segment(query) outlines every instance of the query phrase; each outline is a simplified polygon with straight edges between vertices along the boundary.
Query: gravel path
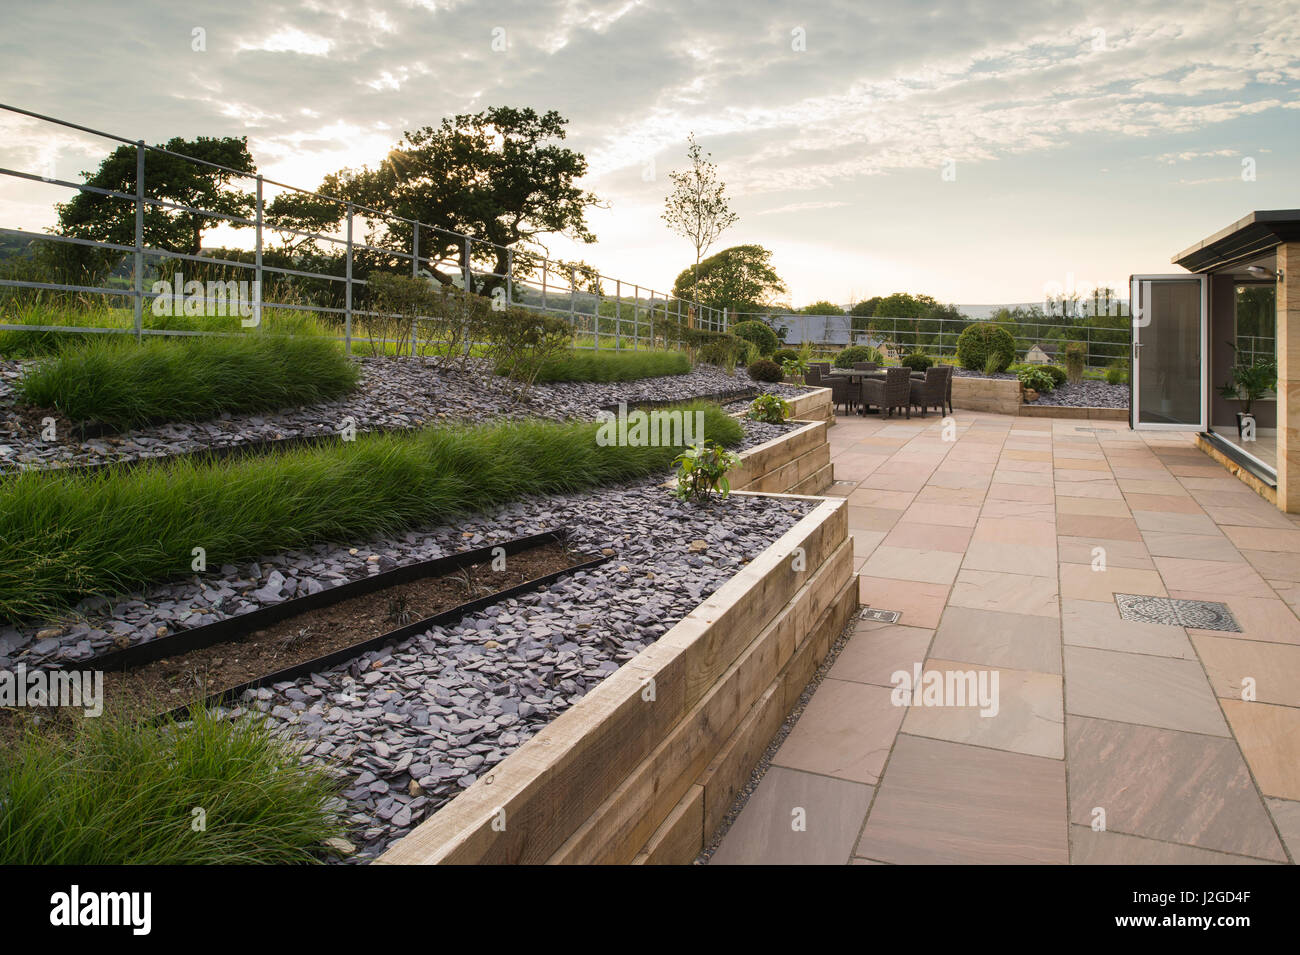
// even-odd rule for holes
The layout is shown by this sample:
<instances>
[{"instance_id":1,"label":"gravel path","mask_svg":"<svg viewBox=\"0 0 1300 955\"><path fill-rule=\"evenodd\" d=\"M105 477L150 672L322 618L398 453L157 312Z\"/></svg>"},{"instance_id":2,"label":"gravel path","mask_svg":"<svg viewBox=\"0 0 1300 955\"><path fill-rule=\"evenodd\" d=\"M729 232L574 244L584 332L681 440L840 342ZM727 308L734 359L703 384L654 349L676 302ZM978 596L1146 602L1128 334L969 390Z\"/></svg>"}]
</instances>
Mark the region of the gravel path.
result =
<instances>
[{"instance_id":1,"label":"gravel path","mask_svg":"<svg viewBox=\"0 0 1300 955\"><path fill-rule=\"evenodd\" d=\"M1040 394L1038 399L1030 404L1041 406L1122 408L1128 408L1130 400L1130 385L1112 385L1103 381L1085 380L1077 384L1066 383L1045 394Z\"/></svg>"},{"instance_id":2,"label":"gravel path","mask_svg":"<svg viewBox=\"0 0 1300 955\"><path fill-rule=\"evenodd\" d=\"M13 386L26 363L0 360L0 471L150 458L269 440L335 434L350 422L358 431L416 428L440 420L484 420L500 417L538 417L556 420L593 418L599 408L620 402L682 400L697 396L739 391L757 386L742 368L730 376L718 368L701 364L687 374L611 383L555 383L536 386L525 402L516 401L513 385L480 362L470 373L439 371L424 359L360 358L364 374L358 391L343 400L268 414L230 416L199 422L174 423L145 427L114 436L78 441L62 426L55 441L42 441L40 416L17 405ZM804 390L785 384L765 385L761 388L790 397Z\"/></svg>"}]
</instances>

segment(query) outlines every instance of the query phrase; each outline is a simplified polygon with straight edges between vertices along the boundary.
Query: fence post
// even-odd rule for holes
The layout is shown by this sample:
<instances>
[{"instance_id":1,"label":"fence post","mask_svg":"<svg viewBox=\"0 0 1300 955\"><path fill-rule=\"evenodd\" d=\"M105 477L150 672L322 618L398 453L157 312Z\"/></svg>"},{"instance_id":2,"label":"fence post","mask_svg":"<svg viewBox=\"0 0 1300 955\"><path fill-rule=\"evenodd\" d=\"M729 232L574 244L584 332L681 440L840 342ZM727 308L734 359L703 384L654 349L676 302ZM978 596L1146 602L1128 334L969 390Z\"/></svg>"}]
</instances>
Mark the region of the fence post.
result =
<instances>
[{"instance_id":1,"label":"fence post","mask_svg":"<svg viewBox=\"0 0 1300 955\"><path fill-rule=\"evenodd\" d=\"M576 299L575 274L571 274L569 279L570 289L570 324L576 333ZM598 351L599 345L599 339L597 334L595 346Z\"/></svg>"},{"instance_id":2,"label":"fence post","mask_svg":"<svg viewBox=\"0 0 1300 955\"><path fill-rule=\"evenodd\" d=\"M616 328L621 326L621 280L616 280L615 313L615 318ZM635 335L635 319L634 321L634 337Z\"/></svg>"},{"instance_id":3,"label":"fence post","mask_svg":"<svg viewBox=\"0 0 1300 955\"><path fill-rule=\"evenodd\" d=\"M264 213L263 176L259 174L256 179L256 210L255 263L254 298L253 306L254 312L254 324L260 334L263 330L262 316L263 250L263 229Z\"/></svg>"},{"instance_id":4,"label":"fence post","mask_svg":"<svg viewBox=\"0 0 1300 955\"><path fill-rule=\"evenodd\" d=\"M474 294L471 260L472 255L471 238L466 236L463 243L463 266L462 275L465 294ZM467 359L472 351L472 344L470 340L472 327L467 318L466 322L463 354Z\"/></svg>"},{"instance_id":5,"label":"fence post","mask_svg":"<svg viewBox=\"0 0 1300 955\"><path fill-rule=\"evenodd\" d=\"M352 344L353 282L353 204L347 203L345 286L345 353L350 356Z\"/></svg>"},{"instance_id":6,"label":"fence post","mask_svg":"<svg viewBox=\"0 0 1300 955\"><path fill-rule=\"evenodd\" d=\"M143 325L143 235L144 209L145 143L140 139L137 143L136 170L136 189L134 235L134 329L138 341L142 341Z\"/></svg>"},{"instance_id":7,"label":"fence post","mask_svg":"<svg viewBox=\"0 0 1300 955\"><path fill-rule=\"evenodd\" d=\"M541 290L542 310L546 312L547 306L547 284L549 260L544 257L542 275Z\"/></svg>"},{"instance_id":8,"label":"fence post","mask_svg":"<svg viewBox=\"0 0 1300 955\"><path fill-rule=\"evenodd\" d=\"M412 246L412 278L419 279L419 232L420 224L418 220L412 220L413 231ZM417 330L419 319L418 315L413 315L411 329L411 358L416 357L418 349L418 334Z\"/></svg>"},{"instance_id":9,"label":"fence post","mask_svg":"<svg viewBox=\"0 0 1300 955\"><path fill-rule=\"evenodd\" d=\"M507 257L506 294L506 305L513 305L513 255L511 247L506 249Z\"/></svg>"}]
</instances>

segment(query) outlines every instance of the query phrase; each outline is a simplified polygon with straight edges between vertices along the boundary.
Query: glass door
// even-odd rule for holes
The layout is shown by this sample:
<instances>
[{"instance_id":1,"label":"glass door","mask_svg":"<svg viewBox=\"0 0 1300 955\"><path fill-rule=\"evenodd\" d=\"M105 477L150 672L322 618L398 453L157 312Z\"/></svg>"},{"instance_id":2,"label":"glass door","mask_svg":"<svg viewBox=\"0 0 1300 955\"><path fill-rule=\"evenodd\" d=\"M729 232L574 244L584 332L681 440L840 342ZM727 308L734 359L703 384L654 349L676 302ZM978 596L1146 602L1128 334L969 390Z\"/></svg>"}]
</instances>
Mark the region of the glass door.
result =
<instances>
[{"instance_id":1,"label":"glass door","mask_svg":"<svg viewBox=\"0 0 1300 955\"><path fill-rule=\"evenodd\" d=\"M1207 328L1207 276L1182 274L1178 275L1132 275L1130 297L1132 320L1131 424L1134 428L1160 430L1206 430L1208 393Z\"/></svg>"}]
</instances>

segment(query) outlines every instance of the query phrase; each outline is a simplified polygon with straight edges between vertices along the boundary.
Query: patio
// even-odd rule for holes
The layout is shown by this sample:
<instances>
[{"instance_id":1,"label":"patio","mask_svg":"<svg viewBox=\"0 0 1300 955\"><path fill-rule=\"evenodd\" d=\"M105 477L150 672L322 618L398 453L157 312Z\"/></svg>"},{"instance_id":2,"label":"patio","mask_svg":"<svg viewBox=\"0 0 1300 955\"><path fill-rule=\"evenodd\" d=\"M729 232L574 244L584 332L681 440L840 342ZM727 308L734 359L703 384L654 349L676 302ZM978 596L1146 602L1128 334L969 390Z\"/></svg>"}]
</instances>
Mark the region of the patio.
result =
<instances>
[{"instance_id":1,"label":"patio","mask_svg":"<svg viewBox=\"0 0 1300 955\"><path fill-rule=\"evenodd\" d=\"M906 420L842 416L830 433L837 493L848 497L862 604L902 613L896 625L861 620L711 861L722 863L1286 863L1300 855L1300 518L1281 513L1194 447L1192 434L1130 431L1124 423L1014 417L958 411L948 435L939 416ZM998 714L982 718L977 707L894 705L891 675L923 663L926 671L987 671L998 676ZM1146 601L1144 597L1224 603L1233 620L1220 620L1204 605ZM1126 601L1149 619L1122 619L1114 594L1136 595ZM1186 623L1239 629L1190 629ZM1242 698L1253 679L1254 702Z\"/></svg>"}]
</instances>

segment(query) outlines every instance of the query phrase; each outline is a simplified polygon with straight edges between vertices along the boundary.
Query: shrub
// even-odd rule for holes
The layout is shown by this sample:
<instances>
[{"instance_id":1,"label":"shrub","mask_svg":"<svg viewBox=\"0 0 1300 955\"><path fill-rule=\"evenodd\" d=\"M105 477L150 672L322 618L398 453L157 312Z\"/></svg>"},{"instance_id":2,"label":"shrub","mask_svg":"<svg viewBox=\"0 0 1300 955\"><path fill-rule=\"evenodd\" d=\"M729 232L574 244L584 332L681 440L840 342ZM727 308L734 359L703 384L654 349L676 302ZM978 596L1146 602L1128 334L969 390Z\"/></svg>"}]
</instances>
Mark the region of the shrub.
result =
<instances>
[{"instance_id":1,"label":"shrub","mask_svg":"<svg viewBox=\"0 0 1300 955\"><path fill-rule=\"evenodd\" d=\"M334 400L354 390L361 371L334 343L318 338L292 338L265 334L228 338L148 339L142 342L115 336L63 348L54 356L38 360L16 384L22 401L39 408L54 408L76 423L94 422L119 430L154 422L200 420L226 413L249 413Z\"/></svg>"},{"instance_id":2,"label":"shrub","mask_svg":"<svg viewBox=\"0 0 1300 955\"><path fill-rule=\"evenodd\" d=\"M625 381L664 376L687 374L691 369L689 358L684 352L650 351L602 351L594 350L570 351L547 360L542 366L536 378L537 382L598 382Z\"/></svg>"},{"instance_id":3,"label":"shrub","mask_svg":"<svg viewBox=\"0 0 1300 955\"><path fill-rule=\"evenodd\" d=\"M1122 363L1117 362L1111 364L1107 369L1105 375L1105 380L1108 384L1115 385L1120 385L1128 383L1128 372Z\"/></svg>"},{"instance_id":4,"label":"shrub","mask_svg":"<svg viewBox=\"0 0 1300 955\"><path fill-rule=\"evenodd\" d=\"M344 830L330 806L339 789L322 762L302 763L298 749L261 718L247 717L233 722L196 707L185 724L134 720L106 714L95 719L78 719L74 729L61 733L27 730L15 745L0 750L0 865L73 865L280 864L318 861L325 840L342 836ZM190 824L194 807L203 807L208 822L204 831L193 831Z\"/></svg>"},{"instance_id":5,"label":"shrub","mask_svg":"<svg viewBox=\"0 0 1300 955\"><path fill-rule=\"evenodd\" d=\"M725 369L729 374L733 372L736 365L745 360L751 346L749 342L731 335L719 334L701 344L699 351L699 359L702 363L714 365Z\"/></svg>"},{"instance_id":6,"label":"shrub","mask_svg":"<svg viewBox=\"0 0 1300 955\"><path fill-rule=\"evenodd\" d=\"M800 383L804 383L809 367L810 362L808 358L802 355L797 355L793 358L789 358L783 361L782 368L785 375L798 379Z\"/></svg>"},{"instance_id":7,"label":"shrub","mask_svg":"<svg viewBox=\"0 0 1300 955\"><path fill-rule=\"evenodd\" d=\"M1006 329L996 325L981 322L969 325L959 335L957 343L957 358L965 369L983 371L987 374L998 373L1005 370L1015 358L1015 340Z\"/></svg>"},{"instance_id":8,"label":"shrub","mask_svg":"<svg viewBox=\"0 0 1300 955\"><path fill-rule=\"evenodd\" d=\"M747 413L748 418L769 423L779 424L788 418L790 413L790 404L778 396L770 394L762 394L754 399Z\"/></svg>"},{"instance_id":9,"label":"shrub","mask_svg":"<svg viewBox=\"0 0 1300 955\"><path fill-rule=\"evenodd\" d=\"M598 444L599 423L527 420L437 427L416 433L361 434L352 442L301 448L261 456L216 460L175 458L88 473L26 471L0 483L0 620L52 616L88 595L110 596L174 577L191 575L192 547L203 545L209 566L235 563L319 543L393 534L420 525L444 522L528 495L562 493L627 481L668 469L680 448ZM743 426L713 403L696 402L681 406L684 413L703 412L705 432L723 445L739 443Z\"/></svg>"},{"instance_id":10,"label":"shrub","mask_svg":"<svg viewBox=\"0 0 1300 955\"><path fill-rule=\"evenodd\" d=\"M773 356L779 345L779 341L775 332L769 327L761 322L755 321L742 321L731 327L731 334L753 343L758 349L761 356L766 357Z\"/></svg>"},{"instance_id":11,"label":"shrub","mask_svg":"<svg viewBox=\"0 0 1300 955\"><path fill-rule=\"evenodd\" d=\"M1030 365L1021 369L1016 376L1024 387L1043 393L1051 392L1055 386L1055 381L1052 375L1041 366Z\"/></svg>"},{"instance_id":12,"label":"shrub","mask_svg":"<svg viewBox=\"0 0 1300 955\"><path fill-rule=\"evenodd\" d=\"M782 381L784 374L783 368L774 361L767 359L760 359L751 363L747 369L750 377L756 381L772 383Z\"/></svg>"},{"instance_id":13,"label":"shrub","mask_svg":"<svg viewBox=\"0 0 1300 955\"><path fill-rule=\"evenodd\" d=\"M884 358L879 350L871 346L860 346L850 346L842 350L834 357L833 366L841 368L851 368L855 362L874 362L878 364L883 364Z\"/></svg>"},{"instance_id":14,"label":"shrub","mask_svg":"<svg viewBox=\"0 0 1300 955\"><path fill-rule=\"evenodd\" d=\"M568 351L572 338L572 327L563 319L523 307L508 307L499 311L489 310L489 317L485 323L486 356L492 363L498 374L511 378L520 385L520 395L526 394L534 383L541 369L550 361Z\"/></svg>"},{"instance_id":15,"label":"shrub","mask_svg":"<svg viewBox=\"0 0 1300 955\"><path fill-rule=\"evenodd\" d=\"M1065 347L1064 352L1065 366L1068 379L1071 383L1077 383L1082 380L1087 358L1087 345L1082 342L1070 342Z\"/></svg>"},{"instance_id":16,"label":"shrub","mask_svg":"<svg viewBox=\"0 0 1300 955\"><path fill-rule=\"evenodd\" d=\"M799 352L793 349L783 348L785 349L779 349L773 354L772 359L779 364L783 365L788 360L793 360L798 358Z\"/></svg>"},{"instance_id":17,"label":"shrub","mask_svg":"<svg viewBox=\"0 0 1300 955\"><path fill-rule=\"evenodd\" d=\"M900 359L899 364L903 366L907 367L913 371L924 371L934 364L934 359L928 355L920 354L906 355Z\"/></svg>"},{"instance_id":18,"label":"shrub","mask_svg":"<svg viewBox=\"0 0 1300 955\"><path fill-rule=\"evenodd\" d=\"M730 487L726 472L740 463L739 456L724 449L711 440L705 440L682 452L674 462L678 469L675 494L679 499L692 500L698 503L706 502L716 491L723 500L730 495Z\"/></svg>"},{"instance_id":19,"label":"shrub","mask_svg":"<svg viewBox=\"0 0 1300 955\"><path fill-rule=\"evenodd\" d=\"M1066 370L1057 365L1046 364L1040 366L1045 372L1051 376L1055 387L1059 387L1067 382L1067 375Z\"/></svg>"}]
</instances>

